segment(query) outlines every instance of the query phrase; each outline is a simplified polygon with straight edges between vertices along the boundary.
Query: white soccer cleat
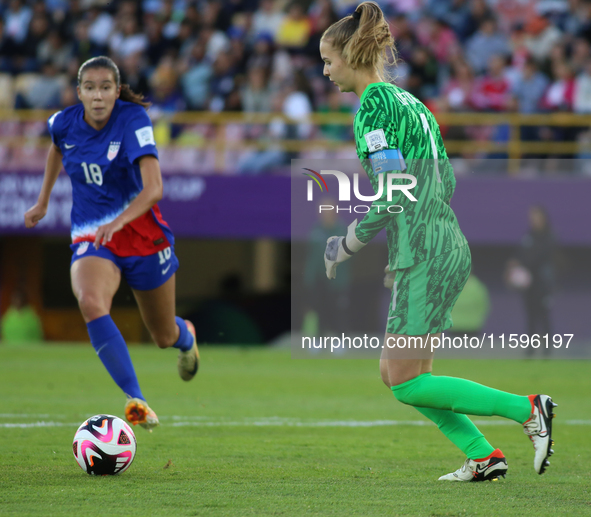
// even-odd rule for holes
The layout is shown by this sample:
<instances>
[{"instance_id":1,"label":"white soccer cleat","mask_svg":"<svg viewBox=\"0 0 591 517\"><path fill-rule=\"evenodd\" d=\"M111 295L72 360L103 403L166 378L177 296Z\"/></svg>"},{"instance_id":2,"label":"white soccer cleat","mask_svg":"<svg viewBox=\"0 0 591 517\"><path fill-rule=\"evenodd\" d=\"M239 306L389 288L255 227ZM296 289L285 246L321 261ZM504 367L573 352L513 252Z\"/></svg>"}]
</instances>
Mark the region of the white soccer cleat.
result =
<instances>
[{"instance_id":1,"label":"white soccer cleat","mask_svg":"<svg viewBox=\"0 0 591 517\"><path fill-rule=\"evenodd\" d=\"M467 459L462 467L456 471L440 477L439 480L471 482L488 481L498 481L498 478L502 476L504 478L508 469L508 465L505 457L500 449L495 449L488 457L476 460Z\"/></svg>"},{"instance_id":2,"label":"white soccer cleat","mask_svg":"<svg viewBox=\"0 0 591 517\"><path fill-rule=\"evenodd\" d=\"M159 426L159 421L157 416L144 400L137 398L128 398L125 408L125 417L133 426L139 424L151 433L153 428Z\"/></svg>"},{"instance_id":3,"label":"white soccer cleat","mask_svg":"<svg viewBox=\"0 0 591 517\"><path fill-rule=\"evenodd\" d=\"M535 452L534 459L534 468L537 473L541 475L545 472L546 467L550 465L548 459L554 452L551 447L554 443L551 437L552 427L552 420L554 417L553 408L557 406L548 395L529 395L529 399L532 405L532 413L530 417L523 425L524 432L530 439L534 447Z\"/></svg>"},{"instance_id":4,"label":"white soccer cleat","mask_svg":"<svg viewBox=\"0 0 591 517\"><path fill-rule=\"evenodd\" d=\"M177 365L179 374L182 380L189 381L195 376L198 371L199 365L199 355L196 338L196 334L194 326L189 320L185 320L188 330L193 337L193 344L192 348L185 352L181 350L179 352Z\"/></svg>"}]
</instances>

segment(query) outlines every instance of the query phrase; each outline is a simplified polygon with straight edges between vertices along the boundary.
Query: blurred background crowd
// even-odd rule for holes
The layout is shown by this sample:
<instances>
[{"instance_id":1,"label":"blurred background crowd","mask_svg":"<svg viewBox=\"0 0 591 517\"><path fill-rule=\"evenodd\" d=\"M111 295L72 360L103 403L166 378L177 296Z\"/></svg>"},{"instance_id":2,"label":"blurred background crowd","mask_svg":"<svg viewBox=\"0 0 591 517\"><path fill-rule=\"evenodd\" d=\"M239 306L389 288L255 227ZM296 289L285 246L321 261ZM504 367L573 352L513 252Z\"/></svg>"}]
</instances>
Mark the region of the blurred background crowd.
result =
<instances>
[{"instance_id":1,"label":"blurred background crowd","mask_svg":"<svg viewBox=\"0 0 591 517\"><path fill-rule=\"evenodd\" d=\"M180 0L107 1L95 0L9 0L0 5L0 70L3 74L2 105L20 108L61 108L75 103L76 72L80 64L93 56L110 55L121 68L123 80L148 97L159 111L195 110L265 112L282 109L300 114L317 110L342 110L340 98L334 95L324 79L317 46L325 28L354 9L357 3L335 0L292 1L252 0L198 1ZM398 83L435 109L461 111L517 111L527 113L557 110L591 113L591 2L580 0L395 0L378 2L388 15L399 54L398 64L390 70Z\"/></svg>"},{"instance_id":2,"label":"blurred background crowd","mask_svg":"<svg viewBox=\"0 0 591 517\"><path fill-rule=\"evenodd\" d=\"M351 122L312 124L313 113L353 113L358 107L355 95L341 95L323 76L318 47L321 34L330 24L353 11L357 3L346 0L231 0L213 1L167 0L119 1L91 0L11 0L0 3L0 108L60 109L76 103L77 70L82 62L97 55L110 55L120 67L123 81L152 101L150 114L154 121L182 111L280 113L295 124L284 124L280 119L266 123L225 127L224 140L267 140L266 151L243 154L235 160L239 172L255 173L268 169L270 164L285 163L294 156L273 141L318 138L342 142L351 138ZM388 17L399 55L389 70L398 85L416 95L434 112L515 112L525 114L559 112L591 113L591 2L584 0L383 0L378 2ZM557 127L539 125L519 128L521 141L571 141L588 139L586 128L566 126ZM504 141L509 139L507 126L450 128L447 138ZM214 137L215 128L199 127L188 137L185 125L174 125L155 131L160 144L165 145L183 135L187 144Z\"/></svg>"}]
</instances>

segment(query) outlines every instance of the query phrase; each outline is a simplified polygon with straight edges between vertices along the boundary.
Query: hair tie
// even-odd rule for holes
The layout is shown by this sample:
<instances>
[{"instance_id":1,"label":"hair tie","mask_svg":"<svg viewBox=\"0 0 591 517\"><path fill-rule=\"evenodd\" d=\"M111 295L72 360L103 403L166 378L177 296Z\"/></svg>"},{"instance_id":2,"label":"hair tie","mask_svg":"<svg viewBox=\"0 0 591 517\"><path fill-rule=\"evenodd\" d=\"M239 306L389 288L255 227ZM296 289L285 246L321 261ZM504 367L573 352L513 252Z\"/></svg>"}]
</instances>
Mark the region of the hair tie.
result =
<instances>
[{"instance_id":1,"label":"hair tie","mask_svg":"<svg viewBox=\"0 0 591 517\"><path fill-rule=\"evenodd\" d=\"M355 20L359 21L361 17L361 12L357 10L352 14L352 18Z\"/></svg>"}]
</instances>

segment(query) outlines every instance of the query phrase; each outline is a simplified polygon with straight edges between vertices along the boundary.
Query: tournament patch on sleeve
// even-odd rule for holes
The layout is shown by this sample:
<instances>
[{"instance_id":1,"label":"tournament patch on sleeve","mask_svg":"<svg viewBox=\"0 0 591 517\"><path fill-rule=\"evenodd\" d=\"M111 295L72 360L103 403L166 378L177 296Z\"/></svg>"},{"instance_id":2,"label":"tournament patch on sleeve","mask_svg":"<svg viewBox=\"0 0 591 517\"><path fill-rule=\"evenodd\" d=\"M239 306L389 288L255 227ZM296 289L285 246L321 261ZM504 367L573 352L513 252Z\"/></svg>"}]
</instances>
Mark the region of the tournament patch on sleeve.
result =
<instances>
[{"instance_id":1,"label":"tournament patch on sleeve","mask_svg":"<svg viewBox=\"0 0 591 517\"><path fill-rule=\"evenodd\" d=\"M143 147L147 145L155 145L153 130L152 126L146 126L135 131L136 136L140 147Z\"/></svg>"},{"instance_id":2,"label":"tournament patch on sleeve","mask_svg":"<svg viewBox=\"0 0 591 517\"><path fill-rule=\"evenodd\" d=\"M364 137L366 141L369 153L373 153L388 148L388 144L386 139L385 134L383 129L379 129L372 131L365 134Z\"/></svg>"},{"instance_id":3,"label":"tournament patch on sleeve","mask_svg":"<svg viewBox=\"0 0 591 517\"><path fill-rule=\"evenodd\" d=\"M378 174L386 172L399 171L403 171L407 168L403 157L399 149L386 149L384 150L375 152L370 154L369 157L374 174Z\"/></svg>"}]
</instances>

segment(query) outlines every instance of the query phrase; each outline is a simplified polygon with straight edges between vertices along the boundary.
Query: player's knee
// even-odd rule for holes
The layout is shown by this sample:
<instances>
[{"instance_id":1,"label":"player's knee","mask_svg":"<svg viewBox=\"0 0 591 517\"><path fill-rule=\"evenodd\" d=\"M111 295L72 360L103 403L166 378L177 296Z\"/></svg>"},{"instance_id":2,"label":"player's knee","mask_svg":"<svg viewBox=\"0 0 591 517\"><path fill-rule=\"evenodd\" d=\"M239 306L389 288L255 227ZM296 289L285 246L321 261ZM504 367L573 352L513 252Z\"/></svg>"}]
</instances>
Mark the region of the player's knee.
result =
<instances>
[{"instance_id":1,"label":"player's knee","mask_svg":"<svg viewBox=\"0 0 591 517\"><path fill-rule=\"evenodd\" d=\"M404 390L397 389L397 385L396 384L391 386L392 393L393 393L396 399L400 402L404 404L409 404L409 402L406 396L407 392Z\"/></svg>"},{"instance_id":2,"label":"player's knee","mask_svg":"<svg viewBox=\"0 0 591 517\"><path fill-rule=\"evenodd\" d=\"M391 386L389 375L389 372L387 366L384 361L380 361L380 370L381 378L386 387L390 388Z\"/></svg>"},{"instance_id":3,"label":"player's knee","mask_svg":"<svg viewBox=\"0 0 591 517\"><path fill-rule=\"evenodd\" d=\"M176 340L175 336L173 332L166 332L162 331L154 332L154 330L151 334L154 341L157 346L162 349L170 348L175 344Z\"/></svg>"},{"instance_id":4,"label":"player's knee","mask_svg":"<svg viewBox=\"0 0 591 517\"><path fill-rule=\"evenodd\" d=\"M78 294L78 301L79 307L86 322L92 321L109 313L110 307L100 296L90 292L82 292Z\"/></svg>"}]
</instances>

